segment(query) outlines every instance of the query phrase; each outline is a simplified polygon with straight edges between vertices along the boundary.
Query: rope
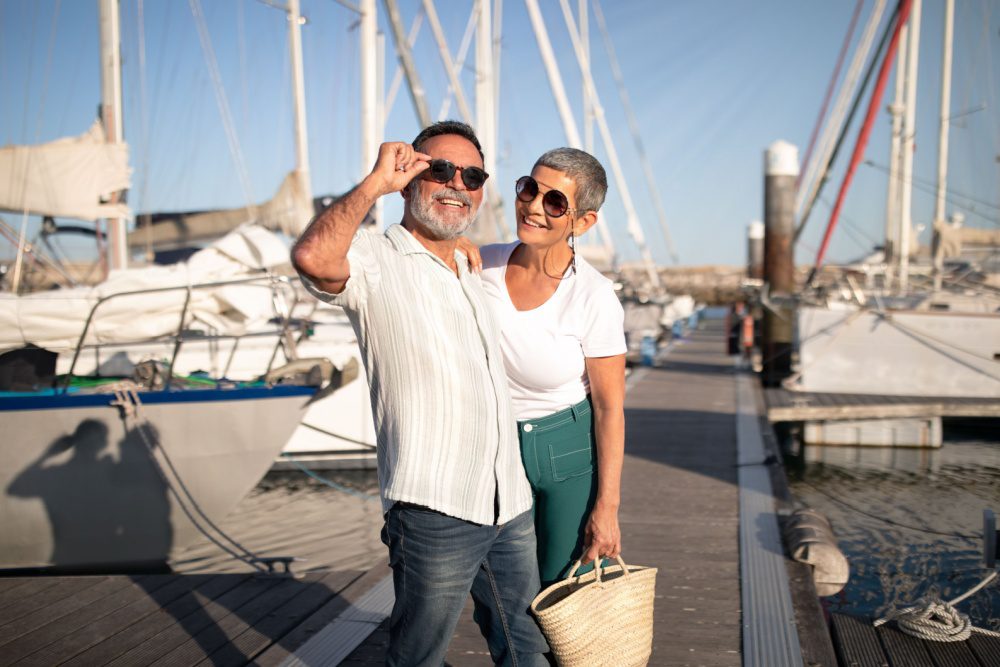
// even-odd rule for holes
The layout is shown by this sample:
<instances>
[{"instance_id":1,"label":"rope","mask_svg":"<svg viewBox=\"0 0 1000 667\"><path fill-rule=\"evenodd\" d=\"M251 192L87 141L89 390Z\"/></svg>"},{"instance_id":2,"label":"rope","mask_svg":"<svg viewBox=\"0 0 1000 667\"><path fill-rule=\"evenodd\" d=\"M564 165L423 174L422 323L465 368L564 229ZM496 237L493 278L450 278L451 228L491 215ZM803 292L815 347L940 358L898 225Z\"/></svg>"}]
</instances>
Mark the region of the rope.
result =
<instances>
[{"instance_id":1,"label":"rope","mask_svg":"<svg viewBox=\"0 0 1000 667\"><path fill-rule=\"evenodd\" d=\"M148 420L141 413L142 403L137 391L137 385L130 381L123 381L108 387L114 392L115 400L111 404L121 409L123 420L127 429L129 417L133 422L133 430L137 432L148 450L157 472L180 508L198 531L215 545L235 559L242 561L261 573L270 574L274 573L273 562L285 562L294 559L262 557L248 549L217 526L201 509L198 503L186 486L162 445L158 447L154 438L147 433ZM157 449L176 482L176 487L167 474L156 455ZM220 536L222 541L211 534L201 521ZM201 522L192 512L187 503L192 505ZM222 540L228 542L230 546L225 545Z\"/></svg>"},{"instance_id":2,"label":"rope","mask_svg":"<svg viewBox=\"0 0 1000 667\"><path fill-rule=\"evenodd\" d=\"M371 494L360 492L332 481L316 473L289 455L286 454L281 457L289 461L305 474L323 484L329 487L337 490L363 499L369 501L380 497L376 494Z\"/></svg>"},{"instance_id":3,"label":"rope","mask_svg":"<svg viewBox=\"0 0 1000 667\"><path fill-rule=\"evenodd\" d=\"M973 633L977 633L996 638L1000 638L999 632L973 626L968 616L957 610L954 606L986 586L998 577L998 572L994 571L982 581L964 594L948 602L937 599L925 599L916 605L899 610L893 610L883 617L874 621L873 626L878 627L893 620L901 631L916 638L941 642L955 642L968 640Z\"/></svg>"}]
</instances>

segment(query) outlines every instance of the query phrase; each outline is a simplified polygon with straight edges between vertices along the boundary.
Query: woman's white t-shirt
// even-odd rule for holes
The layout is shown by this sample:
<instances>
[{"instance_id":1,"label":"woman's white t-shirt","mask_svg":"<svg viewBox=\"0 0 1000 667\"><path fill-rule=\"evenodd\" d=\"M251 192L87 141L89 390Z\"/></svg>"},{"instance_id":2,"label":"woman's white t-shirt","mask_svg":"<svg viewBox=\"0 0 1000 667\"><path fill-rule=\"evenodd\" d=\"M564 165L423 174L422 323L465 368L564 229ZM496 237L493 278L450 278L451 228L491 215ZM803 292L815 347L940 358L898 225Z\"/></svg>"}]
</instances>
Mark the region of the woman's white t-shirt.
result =
<instances>
[{"instance_id":1,"label":"woman's white t-shirt","mask_svg":"<svg viewBox=\"0 0 1000 667\"><path fill-rule=\"evenodd\" d=\"M505 276L510 255L520 242L488 245L480 249L483 262L482 276L484 289L500 326L501 346L515 415L518 420L538 418L580 403L590 391L585 364L585 357L605 357L626 353L623 309L614 291L612 283L578 255L576 259L576 274L569 269L555 292L545 303L531 310L519 311L514 307L507 290Z\"/></svg>"}]
</instances>

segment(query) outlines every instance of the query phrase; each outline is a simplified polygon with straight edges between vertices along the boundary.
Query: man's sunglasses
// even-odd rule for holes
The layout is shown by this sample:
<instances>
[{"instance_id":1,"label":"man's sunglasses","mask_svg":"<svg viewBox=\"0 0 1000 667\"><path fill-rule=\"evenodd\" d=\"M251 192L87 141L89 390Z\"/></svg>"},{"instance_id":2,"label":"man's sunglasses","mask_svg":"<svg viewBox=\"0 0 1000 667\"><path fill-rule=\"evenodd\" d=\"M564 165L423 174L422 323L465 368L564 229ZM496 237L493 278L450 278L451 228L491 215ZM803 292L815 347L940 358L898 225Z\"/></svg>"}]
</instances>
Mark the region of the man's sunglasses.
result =
<instances>
[{"instance_id":1,"label":"man's sunglasses","mask_svg":"<svg viewBox=\"0 0 1000 667\"><path fill-rule=\"evenodd\" d=\"M577 209L570 209L567 196L558 190L552 189L544 194L542 200L543 209L549 217L557 218ZM517 199L525 203L531 203L538 196L539 188L537 181L532 176L522 176L517 180L515 188Z\"/></svg>"},{"instance_id":2,"label":"man's sunglasses","mask_svg":"<svg viewBox=\"0 0 1000 667\"><path fill-rule=\"evenodd\" d=\"M488 178L489 174L479 167L472 166L460 167L445 159L432 159L429 163L429 168L423 173L423 177L438 183L446 183L452 180L457 170L461 171L462 182L468 190L479 190Z\"/></svg>"}]
</instances>

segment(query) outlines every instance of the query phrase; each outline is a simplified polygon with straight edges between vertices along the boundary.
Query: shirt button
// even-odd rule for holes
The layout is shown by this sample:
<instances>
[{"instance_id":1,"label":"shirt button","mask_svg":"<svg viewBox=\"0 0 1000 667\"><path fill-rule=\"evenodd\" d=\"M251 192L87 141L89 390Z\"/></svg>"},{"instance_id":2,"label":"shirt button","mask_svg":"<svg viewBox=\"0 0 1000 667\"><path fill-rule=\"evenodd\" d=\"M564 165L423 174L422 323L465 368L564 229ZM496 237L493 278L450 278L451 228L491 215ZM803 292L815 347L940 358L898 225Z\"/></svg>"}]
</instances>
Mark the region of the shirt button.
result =
<instances>
[{"instance_id":1,"label":"shirt button","mask_svg":"<svg viewBox=\"0 0 1000 667\"><path fill-rule=\"evenodd\" d=\"M524 432L530 432L534 429L531 423L527 424L523 427Z\"/></svg>"}]
</instances>

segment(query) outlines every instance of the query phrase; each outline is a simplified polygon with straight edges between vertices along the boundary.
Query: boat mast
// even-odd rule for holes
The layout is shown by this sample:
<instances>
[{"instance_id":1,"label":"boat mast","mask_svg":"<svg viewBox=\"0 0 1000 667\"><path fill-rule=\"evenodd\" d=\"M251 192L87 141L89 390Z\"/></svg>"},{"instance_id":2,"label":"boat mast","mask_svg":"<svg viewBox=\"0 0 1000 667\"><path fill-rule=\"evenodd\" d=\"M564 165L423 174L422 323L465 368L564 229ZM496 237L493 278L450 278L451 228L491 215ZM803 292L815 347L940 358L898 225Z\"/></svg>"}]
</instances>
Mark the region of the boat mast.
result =
<instances>
[{"instance_id":1,"label":"boat mast","mask_svg":"<svg viewBox=\"0 0 1000 667\"><path fill-rule=\"evenodd\" d=\"M301 27L300 0L289 0L288 5L289 38L290 58L292 69L292 78L296 163L295 171L298 184L304 191L303 198L312 203L312 198L308 146L301 35Z\"/></svg>"},{"instance_id":2,"label":"boat mast","mask_svg":"<svg viewBox=\"0 0 1000 667\"><path fill-rule=\"evenodd\" d=\"M113 144L123 142L121 67L119 0L99 0L101 87L101 115L107 143ZM119 218L108 218L108 237L109 241L108 262L109 269L122 269L127 267L128 261L127 230L127 219ZM122 192L112 194L112 202L120 201Z\"/></svg>"},{"instance_id":3,"label":"boat mast","mask_svg":"<svg viewBox=\"0 0 1000 667\"><path fill-rule=\"evenodd\" d=\"M407 81L410 94L421 128L428 126L433 122L428 108L424 88L420 79L401 18L396 0L383 0L393 33L398 59Z\"/></svg>"},{"instance_id":4,"label":"boat mast","mask_svg":"<svg viewBox=\"0 0 1000 667\"><path fill-rule=\"evenodd\" d=\"M898 238L897 233L899 225L900 183L899 179L901 155L902 122L904 110L905 76L907 59L908 25L903 25L900 29L897 66L896 70L894 100L888 108L891 118L891 132L889 170L887 187L884 257L885 271L885 280L884 289L889 290L891 286L898 249Z\"/></svg>"},{"instance_id":5,"label":"boat mast","mask_svg":"<svg viewBox=\"0 0 1000 667\"><path fill-rule=\"evenodd\" d=\"M629 188L620 164L617 152L589 66L584 57L581 42L571 13L568 12L568 4L563 0L562 5L565 20L584 83L587 88L599 132L608 155L608 160L622 199L626 214L627 229L640 252L651 286L657 290L662 286L656 266L645 240L645 236L632 200ZM537 6L537 0L525 0L529 2Z\"/></svg>"},{"instance_id":6,"label":"boat mast","mask_svg":"<svg viewBox=\"0 0 1000 667\"><path fill-rule=\"evenodd\" d=\"M475 11L477 12L475 61L476 65L475 94L475 127L485 155L484 164L487 173L496 174L498 135L496 122L499 98L496 94L495 73L495 59L499 54L494 48L491 4L490 0L477 0ZM489 208L498 236L503 241L509 241L512 237L504 219L502 197L494 184L489 184L487 191L489 198L485 203Z\"/></svg>"},{"instance_id":7,"label":"boat mast","mask_svg":"<svg viewBox=\"0 0 1000 667\"><path fill-rule=\"evenodd\" d=\"M901 201L899 239L899 291L904 294L908 287L910 248L910 239L912 231L912 183L915 130L916 97L921 8L921 0L913 0L913 6L911 15L908 48L906 81L907 89L904 124L901 178Z\"/></svg>"},{"instance_id":8,"label":"boat mast","mask_svg":"<svg viewBox=\"0 0 1000 667\"><path fill-rule=\"evenodd\" d=\"M945 0L945 10L943 42L939 131L939 142L937 192L936 204L933 225L933 233L936 238L945 224L945 200L947 177L949 138L950 104L953 34L954 0ZM935 291L941 289L943 258L940 239L936 239L937 242L933 243L933 278Z\"/></svg>"},{"instance_id":9,"label":"boat mast","mask_svg":"<svg viewBox=\"0 0 1000 667\"><path fill-rule=\"evenodd\" d=\"M377 97L377 17L375 0L361 0L360 6L359 44L360 86L361 165L359 180L374 164L377 156L378 142L376 125ZM380 226L381 220L376 220L376 225Z\"/></svg>"},{"instance_id":10,"label":"boat mast","mask_svg":"<svg viewBox=\"0 0 1000 667\"><path fill-rule=\"evenodd\" d=\"M526 5L539 48L540 53L567 138L568 146L581 149L582 144L577 126L569 105L568 99L541 13L535 0L525 0ZM606 223L604 216L598 216L597 229L607 252L612 258L612 264L617 265L615 258L615 247Z\"/></svg>"}]
</instances>

